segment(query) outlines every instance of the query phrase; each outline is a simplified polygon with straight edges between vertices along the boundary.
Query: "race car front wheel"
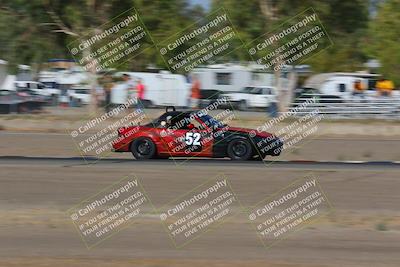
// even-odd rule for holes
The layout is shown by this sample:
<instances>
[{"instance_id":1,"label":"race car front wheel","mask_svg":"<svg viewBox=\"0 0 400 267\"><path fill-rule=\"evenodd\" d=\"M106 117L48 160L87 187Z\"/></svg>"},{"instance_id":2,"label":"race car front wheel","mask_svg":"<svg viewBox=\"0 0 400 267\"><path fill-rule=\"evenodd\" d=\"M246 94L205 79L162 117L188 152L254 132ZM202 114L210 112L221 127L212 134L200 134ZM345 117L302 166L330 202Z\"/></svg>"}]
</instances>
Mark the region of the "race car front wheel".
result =
<instances>
[{"instance_id":1,"label":"race car front wheel","mask_svg":"<svg viewBox=\"0 0 400 267\"><path fill-rule=\"evenodd\" d=\"M246 139L236 139L232 141L231 141L228 146L227 151L228 156L233 160L248 160L252 157L253 153L252 148L250 142Z\"/></svg>"},{"instance_id":2,"label":"race car front wheel","mask_svg":"<svg viewBox=\"0 0 400 267\"><path fill-rule=\"evenodd\" d=\"M135 158L139 160L146 159L150 159L154 157L156 153L156 147L152 140L148 138L144 137L135 140L131 145L131 151Z\"/></svg>"}]
</instances>

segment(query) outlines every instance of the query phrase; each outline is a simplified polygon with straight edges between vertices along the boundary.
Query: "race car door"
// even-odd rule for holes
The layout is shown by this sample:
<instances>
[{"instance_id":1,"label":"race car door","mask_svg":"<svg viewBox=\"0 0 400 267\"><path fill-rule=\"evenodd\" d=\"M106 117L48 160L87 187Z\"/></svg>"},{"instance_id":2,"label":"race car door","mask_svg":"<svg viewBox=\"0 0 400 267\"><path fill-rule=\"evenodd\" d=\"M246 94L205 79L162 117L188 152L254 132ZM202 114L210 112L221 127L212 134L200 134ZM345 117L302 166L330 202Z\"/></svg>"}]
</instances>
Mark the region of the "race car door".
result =
<instances>
[{"instance_id":1,"label":"race car door","mask_svg":"<svg viewBox=\"0 0 400 267\"><path fill-rule=\"evenodd\" d=\"M184 157L189 156L197 156L212 157L212 151L213 141L211 137L212 135L210 129L204 127L198 122L194 119L190 121L188 120L184 120L184 116L179 118L173 118L165 131L161 133L161 137L171 156L180 156ZM183 120L186 123L182 123Z\"/></svg>"}]
</instances>

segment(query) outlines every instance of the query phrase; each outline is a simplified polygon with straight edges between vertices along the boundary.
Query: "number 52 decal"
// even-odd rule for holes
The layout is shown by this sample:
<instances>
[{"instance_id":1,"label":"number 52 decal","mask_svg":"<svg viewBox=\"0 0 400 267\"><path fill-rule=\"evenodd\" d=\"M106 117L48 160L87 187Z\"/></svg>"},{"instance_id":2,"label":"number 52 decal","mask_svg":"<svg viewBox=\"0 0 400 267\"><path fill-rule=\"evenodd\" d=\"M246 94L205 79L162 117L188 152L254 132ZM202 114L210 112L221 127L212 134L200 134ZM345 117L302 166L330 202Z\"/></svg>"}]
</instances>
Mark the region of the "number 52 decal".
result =
<instances>
[{"instance_id":1,"label":"number 52 decal","mask_svg":"<svg viewBox=\"0 0 400 267\"><path fill-rule=\"evenodd\" d=\"M201 134L199 133L187 132L185 136L185 143L188 145L199 146L201 145L200 141L201 137Z\"/></svg>"}]
</instances>

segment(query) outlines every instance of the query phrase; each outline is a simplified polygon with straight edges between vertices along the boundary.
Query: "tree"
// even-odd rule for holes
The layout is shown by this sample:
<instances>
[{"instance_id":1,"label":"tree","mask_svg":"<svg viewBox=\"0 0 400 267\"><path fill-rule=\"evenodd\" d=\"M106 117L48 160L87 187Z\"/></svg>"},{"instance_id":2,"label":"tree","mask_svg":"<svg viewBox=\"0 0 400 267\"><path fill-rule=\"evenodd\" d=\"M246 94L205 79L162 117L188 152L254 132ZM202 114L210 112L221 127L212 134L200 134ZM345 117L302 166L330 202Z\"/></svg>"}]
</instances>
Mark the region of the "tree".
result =
<instances>
[{"instance_id":1,"label":"tree","mask_svg":"<svg viewBox=\"0 0 400 267\"><path fill-rule=\"evenodd\" d=\"M377 16L370 22L369 33L368 37L365 40L365 52L371 57L379 59L382 65L381 70L386 77L392 80L398 85L400 84L400 0L387 0L381 4L378 10Z\"/></svg>"},{"instance_id":2,"label":"tree","mask_svg":"<svg viewBox=\"0 0 400 267\"><path fill-rule=\"evenodd\" d=\"M0 3L0 58L7 60L13 65L23 64L38 65L53 57L68 58L73 58L66 46L79 39L83 41L90 36L102 32L102 25L122 13L135 7L153 38L156 44L170 36L180 31L189 24L194 22L195 18L203 12L197 6L193 10L189 8L186 0L175 0L167 1L157 0L153 1L139 0L76 0L72 1L58 0L13 0L6 4ZM151 63L155 63L160 66L166 67L153 42L146 40L151 47L133 59L121 64L115 64L116 69L131 70L143 70ZM92 67L92 81L91 86L93 95L95 86L95 71ZM94 112L95 102L88 106L90 111ZM85 49L85 53L90 53L90 49ZM93 101L97 98L92 97Z\"/></svg>"},{"instance_id":3,"label":"tree","mask_svg":"<svg viewBox=\"0 0 400 267\"><path fill-rule=\"evenodd\" d=\"M41 63L46 61L50 58L55 57L63 57L67 50L65 46L61 45L62 41L58 36L52 34L48 27L39 24L49 19L43 11L42 1L36 0L30 1L11 1L7 4L0 4L0 58L8 61L12 73L16 73L18 64L32 64L35 72L39 69Z\"/></svg>"}]
</instances>

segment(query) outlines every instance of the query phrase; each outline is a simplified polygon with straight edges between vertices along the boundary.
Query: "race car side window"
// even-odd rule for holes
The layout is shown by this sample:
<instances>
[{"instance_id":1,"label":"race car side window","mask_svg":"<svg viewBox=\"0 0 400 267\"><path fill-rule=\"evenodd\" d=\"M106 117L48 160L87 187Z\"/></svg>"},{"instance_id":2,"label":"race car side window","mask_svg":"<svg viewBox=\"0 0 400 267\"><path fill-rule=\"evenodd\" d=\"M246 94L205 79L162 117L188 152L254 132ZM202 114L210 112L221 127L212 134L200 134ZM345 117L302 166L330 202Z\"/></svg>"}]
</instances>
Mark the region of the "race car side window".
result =
<instances>
[{"instance_id":1,"label":"race car side window","mask_svg":"<svg viewBox=\"0 0 400 267\"><path fill-rule=\"evenodd\" d=\"M194 127L195 129L199 129L200 130L205 128L205 125L202 125L201 120L199 123L199 121L195 119L191 121L191 124L195 126Z\"/></svg>"},{"instance_id":2,"label":"race car side window","mask_svg":"<svg viewBox=\"0 0 400 267\"><path fill-rule=\"evenodd\" d=\"M178 115L173 117L170 121L168 128L173 129L179 130L183 130L202 129L203 128L200 122L196 120L196 118L189 113L182 113Z\"/></svg>"},{"instance_id":3,"label":"race car side window","mask_svg":"<svg viewBox=\"0 0 400 267\"><path fill-rule=\"evenodd\" d=\"M161 124L162 121L165 121L166 117L167 116L163 116L166 114L163 115L149 123L149 126L158 128L160 127L164 127Z\"/></svg>"},{"instance_id":4,"label":"race car side window","mask_svg":"<svg viewBox=\"0 0 400 267\"><path fill-rule=\"evenodd\" d=\"M188 125L190 122L186 119L186 114L184 113L180 113L176 114L171 114L171 115L166 117L167 126L168 128L177 130L180 129L188 129Z\"/></svg>"},{"instance_id":5,"label":"race car side window","mask_svg":"<svg viewBox=\"0 0 400 267\"><path fill-rule=\"evenodd\" d=\"M193 125L195 120L194 120L190 118L190 114L184 113L185 114L181 114L175 118L175 125L176 129L190 130L191 128L192 127L188 125L192 124Z\"/></svg>"},{"instance_id":6,"label":"race car side window","mask_svg":"<svg viewBox=\"0 0 400 267\"><path fill-rule=\"evenodd\" d=\"M168 112L163 114L159 117L160 118L155 119L151 122L147 124L148 126L158 128L164 128L169 125L164 126L161 124L163 121L167 123L168 117L173 118L177 114L173 112Z\"/></svg>"}]
</instances>

